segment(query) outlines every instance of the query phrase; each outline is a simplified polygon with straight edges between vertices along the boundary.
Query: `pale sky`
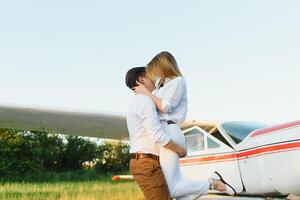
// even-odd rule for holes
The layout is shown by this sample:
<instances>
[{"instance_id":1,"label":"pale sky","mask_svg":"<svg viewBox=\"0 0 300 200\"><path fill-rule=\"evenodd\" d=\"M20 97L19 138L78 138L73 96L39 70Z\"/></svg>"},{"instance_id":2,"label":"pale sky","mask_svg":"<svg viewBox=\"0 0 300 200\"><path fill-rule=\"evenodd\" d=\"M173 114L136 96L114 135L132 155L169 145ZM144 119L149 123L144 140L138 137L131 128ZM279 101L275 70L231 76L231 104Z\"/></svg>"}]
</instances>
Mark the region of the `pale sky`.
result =
<instances>
[{"instance_id":1,"label":"pale sky","mask_svg":"<svg viewBox=\"0 0 300 200\"><path fill-rule=\"evenodd\" d=\"M170 51L176 58L180 68L187 81L189 106L188 119L213 120L250 120L270 122L286 122L300 119L300 7L300 1L255 0L247 1L210 0L204 1L152 1L87 1L66 1L57 0L47 1L1 1L0 6L0 105L23 105L89 111L103 111L125 113L133 93L124 85L124 77L127 70L132 67L145 65L156 54L164 50Z\"/></svg>"}]
</instances>

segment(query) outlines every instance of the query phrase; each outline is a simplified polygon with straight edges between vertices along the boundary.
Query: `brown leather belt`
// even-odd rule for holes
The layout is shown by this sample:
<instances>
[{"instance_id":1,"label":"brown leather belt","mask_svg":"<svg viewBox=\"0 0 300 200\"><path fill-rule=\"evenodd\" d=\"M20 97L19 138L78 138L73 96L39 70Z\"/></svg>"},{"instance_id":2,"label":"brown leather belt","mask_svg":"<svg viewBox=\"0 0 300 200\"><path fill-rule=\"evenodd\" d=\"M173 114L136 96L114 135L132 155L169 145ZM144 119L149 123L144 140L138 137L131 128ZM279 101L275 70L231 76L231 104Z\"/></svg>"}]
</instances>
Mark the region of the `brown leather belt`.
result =
<instances>
[{"instance_id":1,"label":"brown leather belt","mask_svg":"<svg viewBox=\"0 0 300 200\"><path fill-rule=\"evenodd\" d=\"M159 160L159 156L153 155L154 154L139 153L131 153L130 155L131 159L138 159L147 158L151 158L157 160Z\"/></svg>"},{"instance_id":2,"label":"brown leather belt","mask_svg":"<svg viewBox=\"0 0 300 200\"><path fill-rule=\"evenodd\" d=\"M177 124L175 122L171 120L167 120L167 123L168 125L173 124Z\"/></svg>"}]
</instances>

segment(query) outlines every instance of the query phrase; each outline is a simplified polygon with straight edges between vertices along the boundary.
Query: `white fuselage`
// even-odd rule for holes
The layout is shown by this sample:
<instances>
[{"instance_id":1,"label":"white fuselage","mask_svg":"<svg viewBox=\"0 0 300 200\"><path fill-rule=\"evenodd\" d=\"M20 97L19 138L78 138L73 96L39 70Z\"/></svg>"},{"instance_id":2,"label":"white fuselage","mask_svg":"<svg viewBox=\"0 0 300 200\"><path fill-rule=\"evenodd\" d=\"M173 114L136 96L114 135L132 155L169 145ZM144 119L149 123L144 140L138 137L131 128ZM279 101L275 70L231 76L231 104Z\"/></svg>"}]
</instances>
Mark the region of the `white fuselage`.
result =
<instances>
[{"instance_id":1,"label":"white fuselage","mask_svg":"<svg viewBox=\"0 0 300 200\"><path fill-rule=\"evenodd\" d=\"M300 195L300 120L298 123L287 126L275 127L272 129L254 131L240 143L231 148L221 143L219 148L213 149L205 149L202 151L191 154L186 158L180 160L183 176L192 179L206 179L211 175L213 171L217 171L221 173L224 179L228 181L236 190L240 194L262 195L277 194L285 195L291 193ZM205 133L207 138L211 138L211 135ZM219 129L225 135L224 130Z\"/></svg>"}]
</instances>

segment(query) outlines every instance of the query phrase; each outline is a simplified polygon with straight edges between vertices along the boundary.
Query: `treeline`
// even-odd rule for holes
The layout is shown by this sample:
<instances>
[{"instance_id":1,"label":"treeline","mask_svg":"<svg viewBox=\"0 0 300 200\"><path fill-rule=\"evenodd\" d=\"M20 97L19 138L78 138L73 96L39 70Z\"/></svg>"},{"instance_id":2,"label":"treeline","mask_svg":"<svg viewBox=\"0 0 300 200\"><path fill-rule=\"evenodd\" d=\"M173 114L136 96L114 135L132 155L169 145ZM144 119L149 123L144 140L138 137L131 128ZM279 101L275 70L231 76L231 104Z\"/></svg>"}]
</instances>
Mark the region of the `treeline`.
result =
<instances>
[{"instance_id":1,"label":"treeline","mask_svg":"<svg viewBox=\"0 0 300 200\"><path fill-rule=\"evenodd\" d=\"M118 173L125 173L128 171L129 159L129 145L121 141L117 142L110 141L99 144L78 136L64 136L56 134L51 134L43 132L32 132L7 129L0 129L0 180L10 180L8 179L18 180L22 180L23 177L31 177L37 175L48 173L62 173L88 171L93 171L93 174L104 175Z\"/></svg>"}]
</instances>

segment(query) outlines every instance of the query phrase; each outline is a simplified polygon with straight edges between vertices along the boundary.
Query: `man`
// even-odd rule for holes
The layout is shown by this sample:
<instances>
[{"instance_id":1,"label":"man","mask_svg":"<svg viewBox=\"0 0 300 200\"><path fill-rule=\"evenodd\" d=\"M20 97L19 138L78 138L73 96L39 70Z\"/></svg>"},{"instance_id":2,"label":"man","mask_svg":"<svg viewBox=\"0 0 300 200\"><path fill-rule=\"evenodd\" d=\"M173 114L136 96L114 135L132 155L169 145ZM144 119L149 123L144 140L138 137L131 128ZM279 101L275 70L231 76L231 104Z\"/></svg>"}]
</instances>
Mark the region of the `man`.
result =
<instances>
[{"instance_id":1,"label":"man","mask_svg":"<svg viewBox=\"0 0 300 200\"><path fill-rule=\"evenodd\" d=\"M140 94L136 94L133 99L129 107L127 117L127 124L130 136L130 151L131 155L130 166L130 171L145 196L146 200L169 200L171 199L165 179L159 164L159 145L160 145L177 153L180 157L186 155L186 149L173 141L168 134L162 131L159 117L155 105L150 97ZM155 87L152 81L147 76L144 67L138 67L130 69L127 73L125 80L127 86L131 89L137 86L137 80L144 85L149 91L153 91Z\"/></svg>"}]
</instances>

